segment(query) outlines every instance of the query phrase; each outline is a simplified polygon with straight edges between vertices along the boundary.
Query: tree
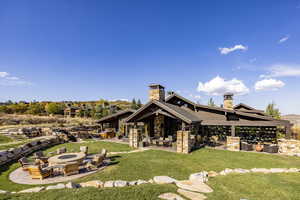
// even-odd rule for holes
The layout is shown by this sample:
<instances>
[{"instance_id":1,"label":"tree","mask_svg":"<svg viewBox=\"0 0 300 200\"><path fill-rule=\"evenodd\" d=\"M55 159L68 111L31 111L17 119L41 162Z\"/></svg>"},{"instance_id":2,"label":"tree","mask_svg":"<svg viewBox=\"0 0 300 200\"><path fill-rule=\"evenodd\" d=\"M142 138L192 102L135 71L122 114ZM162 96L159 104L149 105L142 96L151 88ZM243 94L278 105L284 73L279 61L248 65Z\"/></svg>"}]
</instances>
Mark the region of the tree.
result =
<instances>
[{"instance_id":1,"label":"tree","mask_svg":"<svg viewBox=\"0 0 300 200\"><path fill-rule=\"evenodd\" d=\"M273 102L271 103L269 103L267 107L265 113L266 111L266 114L276 119L280 119L281 115L280 117L281 114L278 108L276 108L276 104Z\"/></svg>"},{"instance_id":2,"label":"tree","mask_svg":"<svg viewBox=\"0 0 300 200\"><path fill-rule=\"evenodd\" d=\"M137 105L137 109L141 108L142 106L141 100L139 99L138 98Z\"/></svg>"},{"instance_id":3,"label":"tree","mask_svg":"<svg viewBox=\"0 0 300 200\"><path fill-rule=\"evenodd\" d=\"M26 113L36 115L40 114L45 113L45 109L44 105L43 105L40 103L30 103L28 107L28 111L27 109Z\"/></svg>"},{"instance_id":4,"label":"tree","mask_svg":"<svg viewBox=\"0 0 300 200\"><path fill-rule=\"evenodd\" d=\"M213 100L213 98L210 98L208 102L208 106L215 107L216 107L216 105Z\"/></svg>"},{"instance_id":5,"label":"tree","mask_svg":"<svg viewBox=\"0 0 300 200\"><path fill-rule=\"evenodd\" d=\"M137 109L137 104L135 98L133 98L131 105L132 110L133 109Z\"/></svg>"},{"instance_id":6,"label":"tree","mask_svg":"<svg viewBox=\"0 0 300 200\"><path fill-rule=\"evenodd\" d=\"M54 103L48 103L45 108L46 112L49 114L64 114L64 108L65 108L64 104Z\"/></svg>"}]
</instances>

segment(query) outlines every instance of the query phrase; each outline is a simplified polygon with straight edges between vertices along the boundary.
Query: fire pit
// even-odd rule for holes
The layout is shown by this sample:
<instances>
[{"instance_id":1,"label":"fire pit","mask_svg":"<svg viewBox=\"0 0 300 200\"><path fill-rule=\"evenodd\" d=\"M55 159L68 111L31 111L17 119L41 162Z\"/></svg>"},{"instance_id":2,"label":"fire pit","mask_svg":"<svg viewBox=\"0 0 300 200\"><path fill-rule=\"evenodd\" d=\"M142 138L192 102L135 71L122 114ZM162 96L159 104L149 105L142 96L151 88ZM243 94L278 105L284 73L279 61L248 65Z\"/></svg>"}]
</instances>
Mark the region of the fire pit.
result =
<instances>
[{"instance_id":1,"label":"fire pit","mask_svg":"<svg viewBox=\"0 0 300 200\"><path fill-rule=\"evenodd\" d=\"M50 166L56 165L65 164L69 162L73 162L82 163L83 159L85 158L85 154L83 153L66 153L58 155L49 158L48 161Z\"/></svg>"}]
</instances>

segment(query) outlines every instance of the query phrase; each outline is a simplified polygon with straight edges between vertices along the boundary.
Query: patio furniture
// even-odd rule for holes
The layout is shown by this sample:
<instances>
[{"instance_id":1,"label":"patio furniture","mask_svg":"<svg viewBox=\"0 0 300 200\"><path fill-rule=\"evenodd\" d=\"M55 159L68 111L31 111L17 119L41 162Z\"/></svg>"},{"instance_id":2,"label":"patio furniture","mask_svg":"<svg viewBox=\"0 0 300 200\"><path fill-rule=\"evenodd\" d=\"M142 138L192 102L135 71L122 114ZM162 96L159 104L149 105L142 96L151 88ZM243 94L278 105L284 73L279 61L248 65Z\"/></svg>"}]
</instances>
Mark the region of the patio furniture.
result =
<instances>
[{"instance_id":1,"label":"patio furniture","mask_svg":"<svg viewBox=\"0 0 300 200\"><path fill-rule=\"evenodd\" d=\"M23 170L26 171L28 171L28 167L34 164L30 162L29 161L26 157L22 157L22 158L18 160L21 165Z\"/></svg>"},{"instance_id":2,"label":"patio furniture","mask_svg":"<svg viewBox=\"0 0 300 200\"><path fill-rule=\"evenodd\" d=\"M57 154L62 154L67 152L67 151L66 147L62 147L62 148L57 149Z\"/></svg>"},{"instance_id":3,"label":"patio furniture","mask_svg":"<svg viewBox=\"0 0 300 200\"><path fill-rule=\"evenodd\" d=\"M255 145L255 149L258 153L259 152L263 151L263 147L264 148L262 144L259 143Z\"/></svg>"},{"instance_id":4,"label":"patio furniture","mask_svg":"<svg viewBox=\"0 0 300 200\"><path fill-rule=\"evenodd\" d=\"M253 145L251 144L246 143L248 142L241 142L241 150L248 151L252 151L253 149Z\"/></svg>"},{"instance_id":5,"label":"patio furniture","mask_svg":"<svg viewBox=\"0 0 300 200\"><path fill-rule=\"evenodd\" d=\"M106 149L102 149L101 153L100 154L103 158L104 160L106 158L107 154L107 150Z\"/></svg>"},{"instance_id":6,"label":"patio furniture","mask_svg":"<svg viewBox=\"0 0 300 200\"><path fill-rule=\"evenodd\" d=\"M95 155L92 160L92 164L96 166L96 167L100 167L98 166L102 165L104 159L103 155Z\"/></svg>"},{"instance_id":7,"label":"patio furniture","mask_svg":"<svg viewBox=\"0 0 300 200\"><path fill-rule=\"evenodd\" d=\"M159 146L163 146L164 144L164 138L162 137L160 137L158 142Z\"/></svg>"},{"instance_id":8,"label":"patio furniture","mask_svg":"<svg viewBox=\"0 0 300 200\"><path fill-rule=\"evenodd\" d=\"M49 157L44 156L43 152L41 151L37 151L39 152L34 153L34 158L41 160L42 163L44 164L48 163L48 159Z\"/></svg>"},{"instance_id":9,"label":"patio furniture","mask_svg":"<svg viewBox=\"0 0 300 200\"><path fill-rule=\"evenodd\" d=\"M52 169L43 169L39 166L36 166L32 165L28 167L28 169L32 179L43 179L52 175Z\"/></svg>"},{"instance_id":10,"label":"patio furniture","mask_svg":"<svg viewBox=\"0 0 300 200\"><path fill-rule=\"evenodd\" d=\"M80 152L85 153L83 154L88 154L88 147L86 146L80 146Z\"/></svg>"},{"instance_id":11,"label":"patio furniture","mask_svg":"<svg viewBox=\"0 0 300 200\"><path fill-rule=\"evenodd\" d=\"M265 144L264 147L263 151L269 153L278 153L279 148L278 145L274 144Z\"/></svg>"},{"instance_id":12,"label":"patio furniture","mask_svg":"<svg viewBox=\"0 0 300 200\"><path fill-rule=\"evenodd\" d=\"M69 162L65 164L63 168L63 172L64 176L67 176L77 174L79 173L79 163L77 162Z\"/></svg>"}]
</instances>

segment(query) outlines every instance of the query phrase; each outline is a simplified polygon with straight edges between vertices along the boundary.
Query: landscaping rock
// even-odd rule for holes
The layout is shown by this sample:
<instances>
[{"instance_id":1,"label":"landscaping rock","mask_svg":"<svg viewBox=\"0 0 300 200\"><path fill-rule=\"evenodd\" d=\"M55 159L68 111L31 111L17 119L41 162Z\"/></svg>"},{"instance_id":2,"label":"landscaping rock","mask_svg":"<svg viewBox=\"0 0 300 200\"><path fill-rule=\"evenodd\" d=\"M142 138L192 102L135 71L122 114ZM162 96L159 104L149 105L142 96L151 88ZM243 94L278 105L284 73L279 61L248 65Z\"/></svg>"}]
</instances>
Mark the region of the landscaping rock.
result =
<instances>
[{"instance_id":1,"label":"landscaping rock","mask_svg":"<svg viewBox=\"0 0 300 200\"><path fill-rule=\"evenodd\" d=\"M213 192L213 189L209 187L209 186L204 183L200 183L200 182L197 183L186 180L184 181L178 181L176 182L176 186L182 189L191 191L195 192L208 193Z\"/></svg>"},{"instance_id":2,"label":"landscaping rock","mask_svg":"<svg viewBox=\"0 0 300 200\"><path fill-rule=\"evenodd\" d=\"M9 194L10 192L4 190L0 190L0 194Z\"/></svg>"},{"instance_id":3,"label":"landscaping rock","mask_svg":"<svg viewBox=\"0 0 300 200\"><path fill-rule=\"evenodd\" d=\"M285 168L271 168L270 171L272 173L283 173L287 171L287 169Z\"/></svg>"},{"instance_id":4,"label":"landscaping rock","mask_svg":"<svg viewBox=\"0 0 300 200\"><path fill-rule=\"evenodd\" d=\"M155 176L153 179L154 183L161 184L171 184L176 182L177 180L174 179L168 176Z\"/></svg>"},{"instance_id":5,"label":"landscaping rock","mask_svg":"<svg viewBox=\"0 0 300 200\"><path fill-rule=\"evenodd\" d=\"M64 189L65 187L65 185L61 183L60 184L49 186L45 189L47 190L58 189Z\"/></svg>"},{"instance_id":6,"label":"landscaping rock","mask_svg":"<svg viewBox=\"0 0 300 200\"><path fill-rule=\"evenodd\" d=\"M17 192L20 193L32 193L39 192L45 189L45 187L36 187L28 189L27 189Z\"/></svg>"},{"instance_id":7,"label":"landscaping rock","mask_svg":"<svg viewBox=\"0 0 300 200\"><path fill-rule=\"evenodd\" d=\"M219 175L220 174L214 171L209 171L208 173L208 177L214 177Z\"/></svg>"},{"instance_id":8,"label":"landscaping rock","mask_svg":"<svg viewBox=\"0 0 300 200\"><path fill-rule=\"evenodd\" d=\"M114 181L107 181L104 183L104 187L114 187Z\"/></svg>"},{"instance_id":9,"label":"landscaping rock","mask_svg":"<svg viewBox=\"0 0 300 200\"><path fill-rule=\"evenodd\" d=\"M92 187L99 188L103 187L104 183L103 185L103 182L96 180L92 181L90 181L82 183L80 183L80 186L83 187Z\"/></svg>"},{"instance_id":10,"label":"landscaping rock","mask_svg":"<svg viewBox=\"0 0 300 200\"><path fill-rule=\"evenodd\" d=\"M153 184L154 182L154 180L153 179L149 179L148 182L149 183Z\"/></svg>"},{"instance_id":11,"label":"landscaping rock","mask_svg":"<svg viewBox=\"0 0 300 200\"><path fill-rule=\"evenodd\" d=\"M208 181L208 172L204 171L203 172L195 173L190 175L189 180L193 182L199 182L204 183Z\"/></svg>"},{"instance_id":12,"label":"landscaping rock","mask_svg":"<svg viewBox=\"0 0 300 200\"><path fill-rule=\"evenodd\" d=\"M129 186L132 186L137 185L138 181L131 181L130 183L129 181Z\"/></svg>"},{"instance_id":13,"label":"landscaping rock","mask_svg":"<svg viewBox=\"0 0 300 200\"><path fill-rule=\"evenodd\" d=\"M219 175L225 175L235 172L231 169L226 168L227 169L225 169L219 173L221 174Z\"/></svg>"},{"instance_id":14,"label":"landscaping rock","mask_svg":"<svg viewBox=\"0 0 300 200\"><path fill-rule=\"evenodd\" d=\"M242 174L246 173L250 173L250 170L238 168L233 170L235 174L236 173Z\"/></svg>"},{"instance_id":15,"label":"landscaping rock","mask_svg":"<svg viewBox=\"0 0 300 200\"><path fill-rule=\"evenodd\" d=\"M128 185L128 182L126 181L118 180L114 182L114 186L117 187L124 187Z\"/></svg>"},{"instance_id":16,"label":"landscaping rock","mask_svg":"<svg viewBox=\"0 0 300 200\"><path fill-rule=\"evenodd\" d=\"M143 180L138 180L137 183L137 185L145 184L149 183L147 181Z\"/></svg>"},{"instance_id":17,"label":"landscaping rock","mask_svg":"<svg viewBox=\"0 0 300 200\"><path fill-rule=\"evenodd\" d=\"M197 193L181 189L178 189L177 192L178 193L187 198L191 200L203 200L207 198L206 196L200 193Z\"/></svg>"},{"instance_id":18,"label":"landscaping rock","mask_svg":"<svg viewBox=\"0 0 300 200\"><path fill-rule=\"evenodd\" d=\"M251 172L260 173L270 173L270 170L263 168L254 168L250 170Z\"/></svg>"},{"instance_id":19,"label":"landscaping rock","mask_svg":"<svg viewBox=\"0 0 300 200\"><path fill-rule=\"evenodd\" d=\"M183 200L185 199L180 196L176 194L172 193L165 193L158 196L158 198L165 200Z\"/></svg>"},{"instance_id":20,"label":"landscaping rock","mask_svg":"<svg viewBox=\"0 0 300 200\"><path fill-rule=\"evenodd\" d=\"M71 182L69 182L64 186L69 189L79 188L80 186L81 185Z\"/></svg>"},{"instance_id":21,"label":"landscaping rock","mask_svg":"<svg viewBox=\"0 0 300 200\"><path fill-rule=\"evenodd\" d=\"M295 168L291 168L286 170L288 171L286 172L292 172L292 173L296 172L300 172L300 169Z\"/></svg>"}]
</instances>

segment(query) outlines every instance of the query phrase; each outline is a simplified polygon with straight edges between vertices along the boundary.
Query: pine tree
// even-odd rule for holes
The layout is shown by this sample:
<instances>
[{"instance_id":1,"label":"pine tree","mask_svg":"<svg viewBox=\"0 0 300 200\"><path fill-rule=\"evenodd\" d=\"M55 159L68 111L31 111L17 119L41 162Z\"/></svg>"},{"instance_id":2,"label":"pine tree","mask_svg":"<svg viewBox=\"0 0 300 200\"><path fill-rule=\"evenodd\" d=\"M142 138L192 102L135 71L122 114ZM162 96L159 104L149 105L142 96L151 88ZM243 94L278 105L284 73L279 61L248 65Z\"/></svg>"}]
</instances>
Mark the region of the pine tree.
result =
<instances>
[{"instance_id":1,"label":"pine tree","mask_svg":"<svg viewBox=\"0 0 300 200\"><path fill-rule=\"evenodd\" d=\"M213 100L213 98L210 98L208 102L208 106L215 107L216 107L216 105Z\"/></svg>"},{"instance_id":2,"label":"pine tree","mask_svg":"<svg viewBox=\"0 0 300 200\"><path fill-rule=\"evenodd\" d=\"M137 105L137 109L141 108L142 106L141 100L139 99L138 98Z\"/></svg>"},{"instance_id":3,"label":"pine tree","mask_svg":"<svg viewBox=\"0 0 300 200\"><path fill-rule=\"evenodd\" d=\"M131 105L132 110L133 109L136 109L137 108L137 104L135 98L133 98Z\"/></svg>"},{"instance_id":4,"label":"pine tree","mask_svg":"<svg viewBox=\"0 0 300 200\"><path fill-rule=\"evenodd\" d=\"M268 105L265 112L266 112L266 114L276 119L280 119L280 115L281 115L279 110L280 109L276 108L276 104L273 102L269 104Z\"/></svg>"}]
</instances>

